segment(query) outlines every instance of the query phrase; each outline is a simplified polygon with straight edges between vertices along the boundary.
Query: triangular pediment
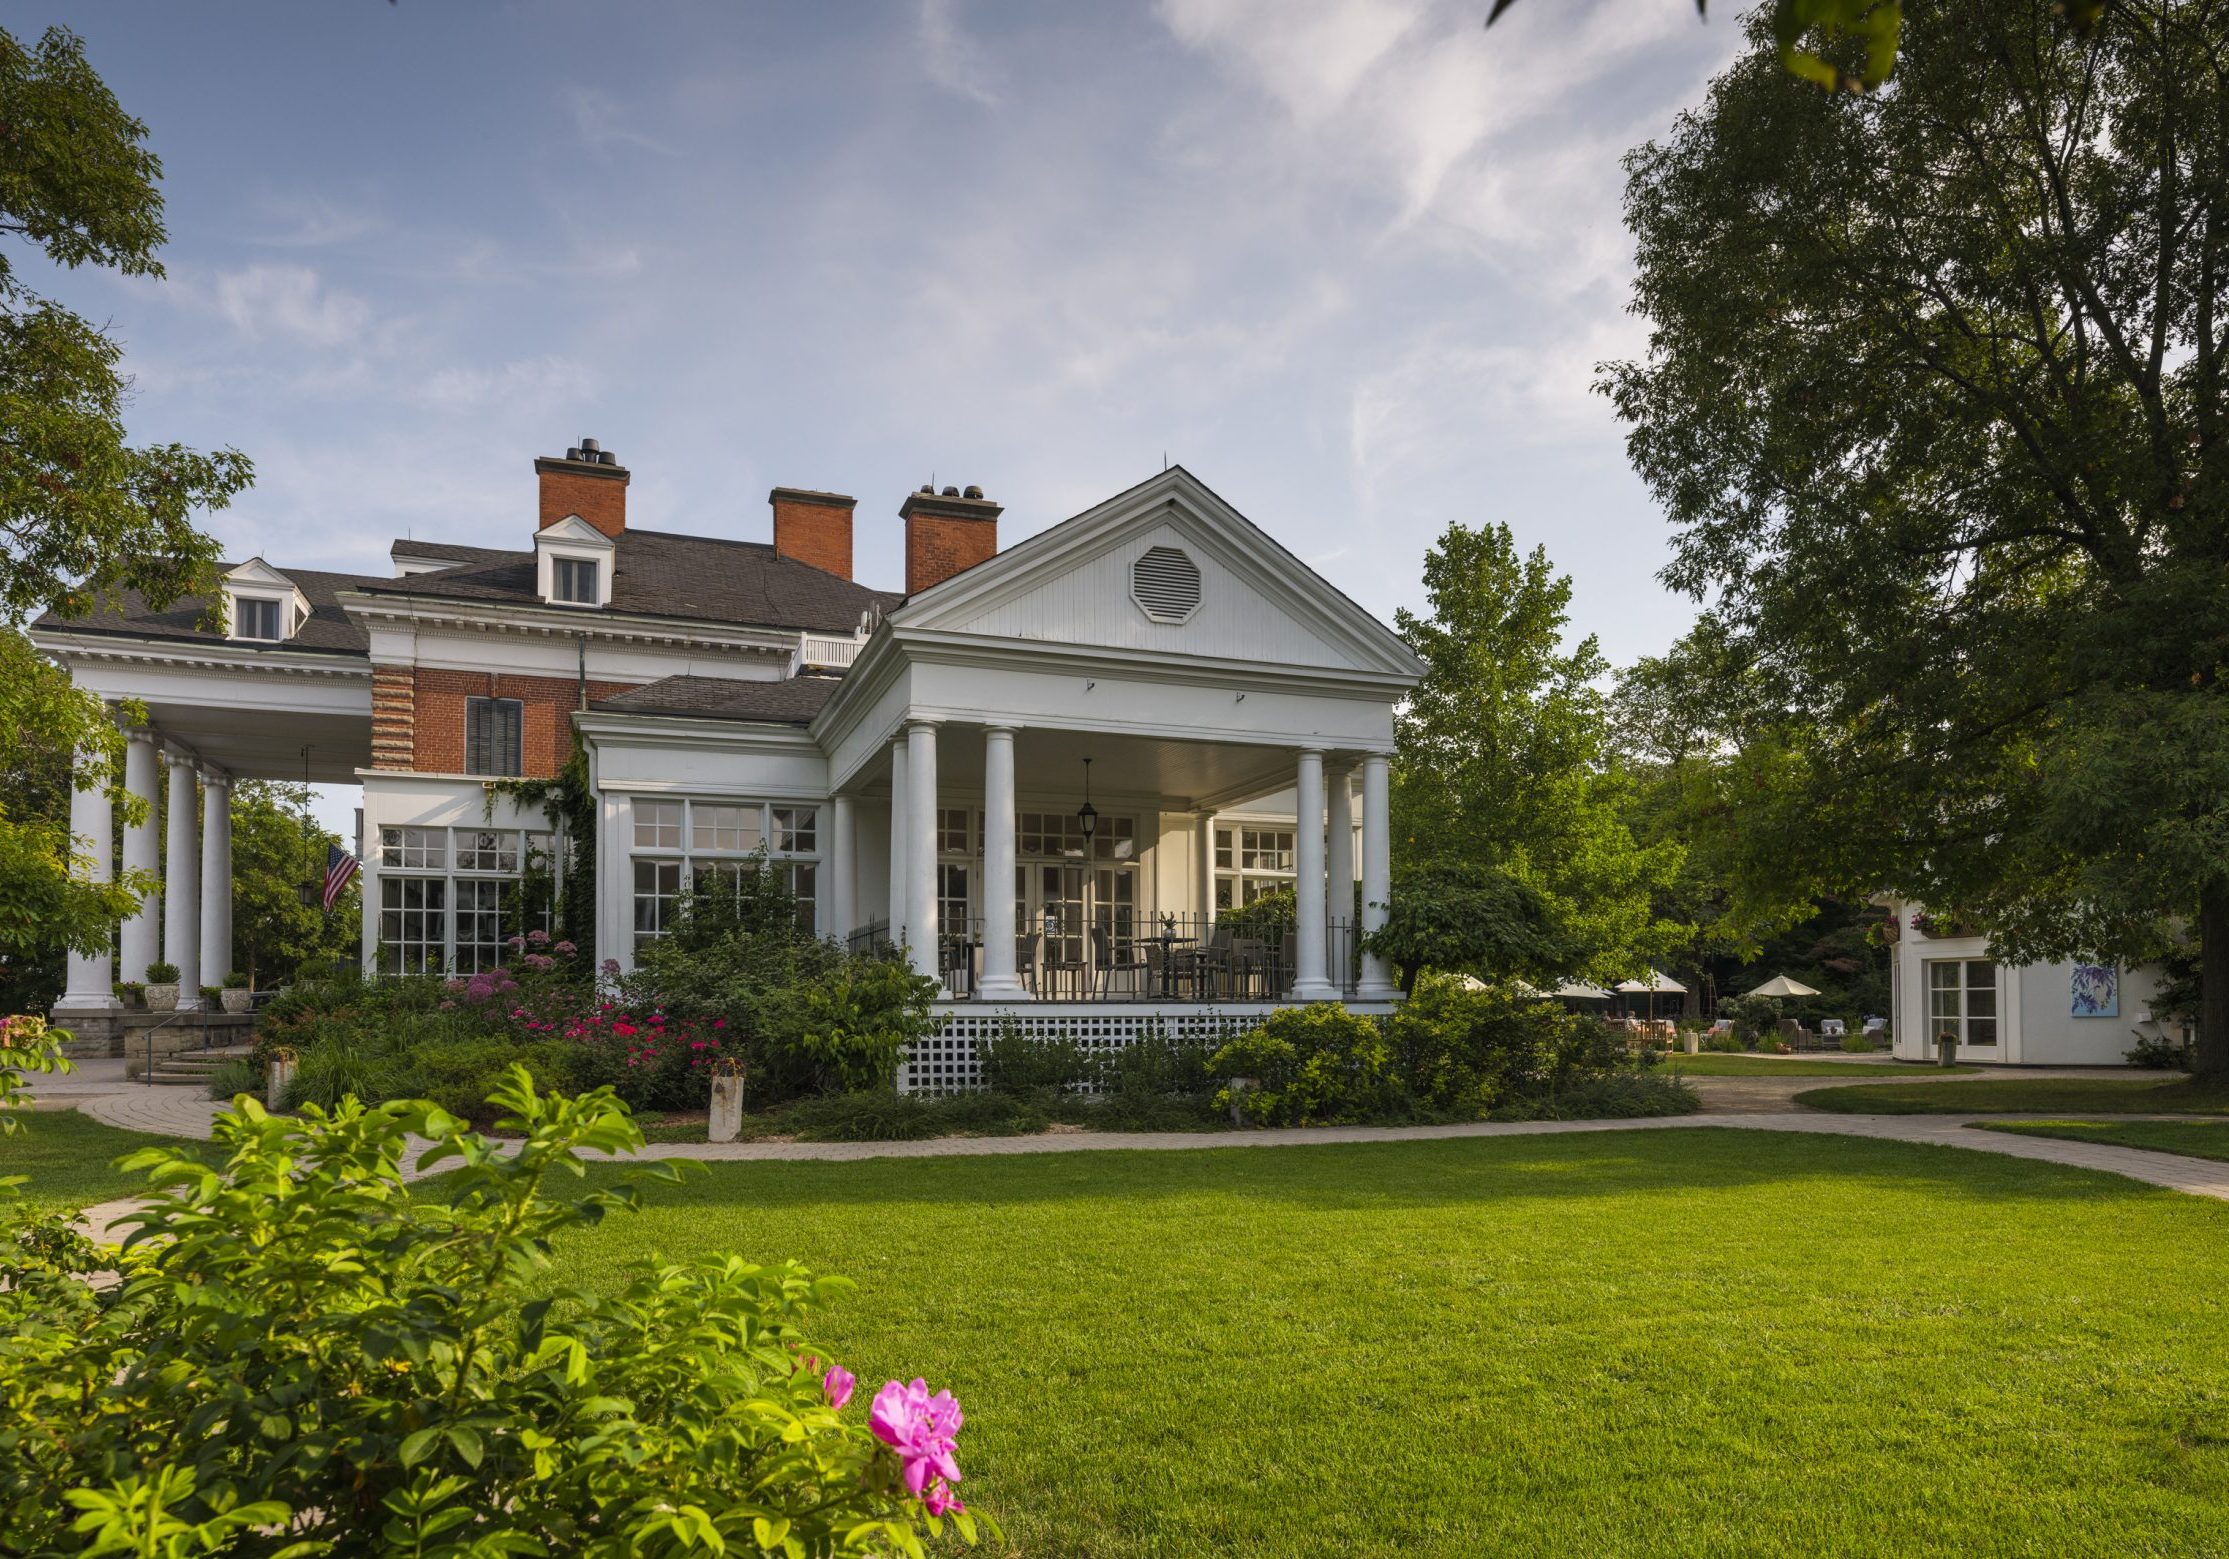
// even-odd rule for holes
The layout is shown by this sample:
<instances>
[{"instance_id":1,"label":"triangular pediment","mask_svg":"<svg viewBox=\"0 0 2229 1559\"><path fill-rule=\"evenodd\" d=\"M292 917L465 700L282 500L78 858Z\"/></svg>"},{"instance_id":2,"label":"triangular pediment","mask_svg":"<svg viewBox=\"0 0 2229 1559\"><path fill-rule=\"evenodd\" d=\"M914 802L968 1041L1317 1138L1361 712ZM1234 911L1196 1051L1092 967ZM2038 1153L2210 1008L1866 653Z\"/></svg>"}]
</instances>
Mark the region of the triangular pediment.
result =
<instances>
[{"instance_id":1,"label":"triangular pediment","mask_svg":"<svg viewBox=\"0 0 2229 1559\"><path fill-rule=\"evenodd\" d=\"M903 630L1404 678L1418 674L1417 664L1396 635L1179 466L1018 544L907 601L890 614L891 625Z\"/></svg>"},{"instance_id":2,"label":"triangular pediment","mask_svg":"<svg viewBox=\"0 0 2229 1559\"><path fill-rule=\"evenodd\" d=\"M277 590L291 590L295 588L292 580L257 556L228 571L225 577L230 584L255 588L265 587Z\"/></svg>"},{"instance_id":3,"label":"triangular pediment","mask_svg":"<svg viewBox=\"0 0 2229 1559\"><path fill-rule=\"evenodd\" d=\"M611 537L577 515L569 515L541 529L536 536L537 547L548 542L571 546L588 546L606 550L612 549L614 544Z\"/></svg>"}]
</instances>

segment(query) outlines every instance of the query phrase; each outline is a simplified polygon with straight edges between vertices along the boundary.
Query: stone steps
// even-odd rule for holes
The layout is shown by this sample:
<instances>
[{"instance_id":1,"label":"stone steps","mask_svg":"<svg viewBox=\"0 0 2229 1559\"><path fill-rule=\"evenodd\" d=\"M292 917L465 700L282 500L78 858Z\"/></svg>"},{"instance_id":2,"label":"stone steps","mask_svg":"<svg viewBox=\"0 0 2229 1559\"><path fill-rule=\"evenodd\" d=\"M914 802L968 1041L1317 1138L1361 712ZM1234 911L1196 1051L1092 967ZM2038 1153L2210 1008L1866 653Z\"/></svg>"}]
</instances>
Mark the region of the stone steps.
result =
<instances>
[{"instance_id":1,"label":"stone steps","mask_svg":"<svg viewBox=\"0 0 2229 1559\"><path fill-rule=\"evenodd\" d=\"M229 1061L247 1058L251 1053L248 1047L237 1046L180 1052L156 1057L151 1075L146 1080L157 1086L206 1087L212 1076Z\"/></svg>"}]
</instances>

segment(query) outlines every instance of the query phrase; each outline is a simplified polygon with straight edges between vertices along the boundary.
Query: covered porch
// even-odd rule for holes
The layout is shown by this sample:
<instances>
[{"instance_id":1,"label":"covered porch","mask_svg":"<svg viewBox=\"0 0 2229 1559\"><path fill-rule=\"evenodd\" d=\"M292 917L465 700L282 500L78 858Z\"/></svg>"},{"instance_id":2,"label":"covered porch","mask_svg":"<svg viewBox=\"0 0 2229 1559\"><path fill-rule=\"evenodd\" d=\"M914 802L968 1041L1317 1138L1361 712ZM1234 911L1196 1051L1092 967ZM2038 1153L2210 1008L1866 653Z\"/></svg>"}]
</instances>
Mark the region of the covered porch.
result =
<instances>
[{"instance_id":1,"label":"covered porch","mask_svg":"<svg viewBox=\"0 0 2229 1559\"><path fill-rule=\"evenodd\" d=\"M1391 971L1361 950L1389 900L1388 767L1384 752L1259 741L1130 734L984 721L910 719L833 796L834 880L829 926L858 945L898 944L955 1006L1014 1008L1046 1003L1185 1011L1321 1000L1391 1001Z\"/></svg>"}]
</instances>

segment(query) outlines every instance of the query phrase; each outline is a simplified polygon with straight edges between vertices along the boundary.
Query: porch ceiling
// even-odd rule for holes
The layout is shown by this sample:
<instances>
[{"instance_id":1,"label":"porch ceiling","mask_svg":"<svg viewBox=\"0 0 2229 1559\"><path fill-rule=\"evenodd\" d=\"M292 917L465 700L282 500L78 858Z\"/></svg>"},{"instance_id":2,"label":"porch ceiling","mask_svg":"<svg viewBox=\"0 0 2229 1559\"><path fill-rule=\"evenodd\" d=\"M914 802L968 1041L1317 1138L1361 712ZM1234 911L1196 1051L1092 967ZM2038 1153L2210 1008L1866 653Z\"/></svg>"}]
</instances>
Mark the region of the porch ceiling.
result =
<instances>
[{"instance_id":1,"label":"porch ceiling","mask_svg":"<svg viewBox=\"0 0 2229 1559\"><path fill-rule=\"evenodd\" d=\"M370 720L364 716L296 711L246 710L147 700L149 724L155 734L192 750L198 757L238 778L297 781L304 777L304 746L308 750L308 777L314 784L356 784L358 769L371 765Z\"/></svg>"},{"instance_id":2,"label":"porch ceiling","mask_svg":"<svg viewBox=\"0 0 2229 1559\"><path fill-rule=\"evenodd\" d=\"M1020 795L1082 797L1085 759L1091 759L1090 784L1093 796L1159 797L1164 810L1191 811L1204 801L1223 808L1289 788L1294 782L1297 752L1285 747L1229 742L1190 741L1023 727L1015 734L1016 782ZM981 727L946 722L938 730L938 788L980 793L984 782L984 741ZM885 757L868 788L887 795L889 764Z\"/></svg>"}]
</instances>

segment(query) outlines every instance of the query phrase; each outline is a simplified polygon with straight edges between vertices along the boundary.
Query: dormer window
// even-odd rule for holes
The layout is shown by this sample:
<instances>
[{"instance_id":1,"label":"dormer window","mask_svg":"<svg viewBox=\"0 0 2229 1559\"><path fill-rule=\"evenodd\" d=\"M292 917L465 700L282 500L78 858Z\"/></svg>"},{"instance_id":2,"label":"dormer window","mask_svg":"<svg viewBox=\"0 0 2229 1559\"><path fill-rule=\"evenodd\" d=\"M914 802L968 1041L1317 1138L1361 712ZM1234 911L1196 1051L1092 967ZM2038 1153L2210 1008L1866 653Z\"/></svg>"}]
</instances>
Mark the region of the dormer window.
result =
<instances>
[{"instance_id":1,"label":"dormer window","mask_svg":"<svg viewBox=\"0 0 2229 1559\"><path fill-rule=\"evenodd\" d=\"M287 637L282 629L281 604L278 600L243 597L239 602L236 636L242 639L278 642Z\"/></svg>"},{"instance_id":2,"label":"dormer window","mask_svg":"<svg viewBox=\"0 0 2229 1559\"><path fill-rule=\"evenodd\" d=\"M227 636L235 642L277 644L288 643L310 614L309 602L291 579L257 558L229 570L224 579L224 601Z\"/></svg>"},{"instance_id":3,"label":"dormer window","mask_svg":"<svg viewBox=\"0 0 2229 1559\"><path fill-rule=\"evenodd\" d=\"M536 536L538 594L545 603L570 607L600 608L610 603L617 549L613 539L574 514L544 526Z\"/></svg>"},{"instance_id":4,"label":"dormer window","mask_svg":"<svg viewBox=\"0 0 2229 1559\"><path fill-rule=\"evenodd\" d=\"M561 557L552 559L555 598L560 601L595 606L599 601L599 565L596 560Z\"/></svg>"}]
</instances>

